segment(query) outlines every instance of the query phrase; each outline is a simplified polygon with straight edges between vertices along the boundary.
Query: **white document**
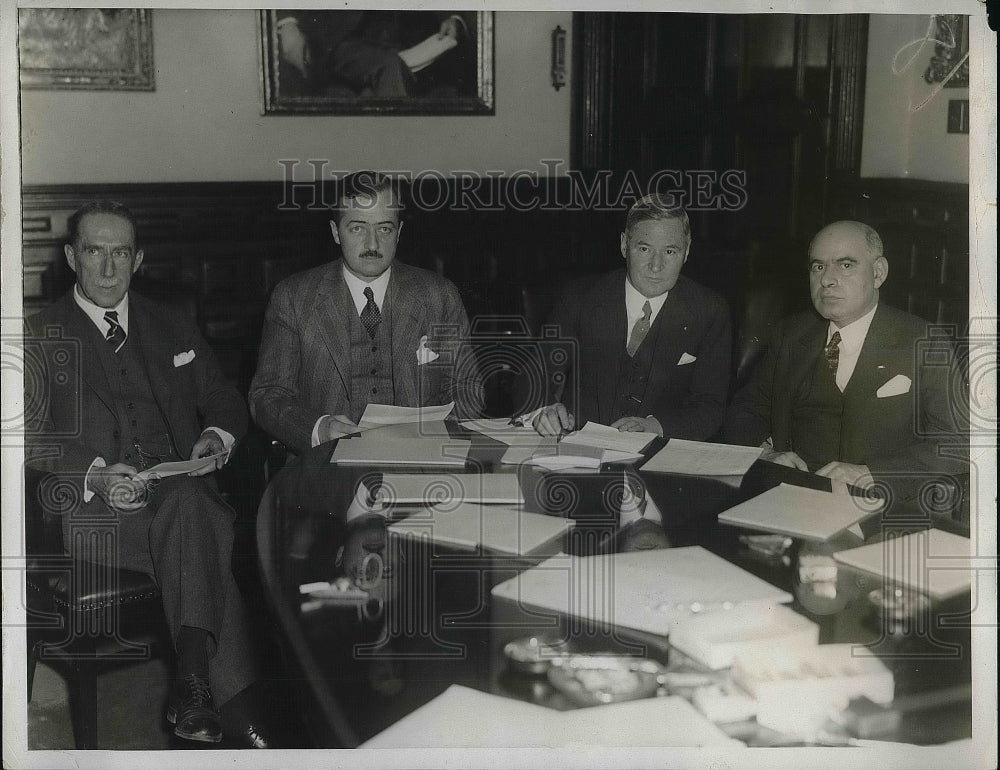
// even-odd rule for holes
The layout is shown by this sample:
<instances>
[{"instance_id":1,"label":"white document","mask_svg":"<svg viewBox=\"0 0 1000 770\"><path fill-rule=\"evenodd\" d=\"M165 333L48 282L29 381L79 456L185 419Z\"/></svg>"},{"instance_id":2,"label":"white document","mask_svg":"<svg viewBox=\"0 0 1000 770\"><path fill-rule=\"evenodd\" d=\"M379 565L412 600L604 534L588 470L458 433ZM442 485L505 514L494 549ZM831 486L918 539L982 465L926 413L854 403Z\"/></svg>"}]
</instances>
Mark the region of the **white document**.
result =
<instances>
[{"instance_id":1,"label":"white document","mask_svg":"<svg viewBox=\"0 0 1000 770\"><path fill-rule=\"evenodd\" d=\"M442 503L390 525L389 531L396 534L428 539L432 542L472 550L483 549L505 555L521 556L533 554L550 546L548 553L560 551L560 544L554 542L575 524L572 519L527 512L515 507L466 503Z\"/></svg>"},{"instance_id":2,"label":"white document","mask_svg":"<svg viewBox=\"0 0 1000 770\"><path fill-rule=\"evenodd\" d=\"M216 459L227 456L228 450L197 459L180 461L164 462L136 474L140 479L162 478L194 472L210 466L214 466Z\"/></svg>"},{"instance_id":3,"label":"white document","mask_svg":"<svg viewBox=\"0 0 1000 770\"><path fill-rule=\"evenodd\" d=\"M457 39L449 35L434 34L412 47L399 51L398 55L412 72L416 73L428 66L444 53L457 46Z\"/></svg>"},{"instance_id":4,"label":"white document","mask_svg":"<svg viewBox=\"0 0 1000 770\"><path fill-rule=\"evenodd\" d=\"M690 613L745 603L756 604L763 608L793 600L791 595L698 546L583 557L559 554L493 588L492 594L538 610L547 610L665 636L669 634L672 622Z\"/></svg>"},{"instance_id":5,"label":"white document","mask_svg":"<svg viewBox=\"0 0 1000 770\"><path fill-rule=\"evenodd\" d=\"M564 711L560 711L502 696L486 693L459 685L451 685L445 692L361 745L361 748L555 748L594 746L606 747L740 746L683 699L677 696L656 698Z\"/></svg>"},{"instance_id":6,"label":"white document","mask_svg":"<svg viewBox=\"0 0 1000 770\"><path fill-rule=\"evenodd\" d=\"M573 444L632 453L641 453L658 434L648 432L625 432L596 422L587 422L581 429L567 435L563 440Z\"/></svg>"},{"instance_id":7,"label":"white document","mask_svg":"<svg viewBox=\"0 0 1000 770\"><path fill-rule=\"evenodd\" d=\"M429 466L464 466L471 444L468 440L445 438L400 438L382 439L370 433L368 437L339 440L330 460L331 463L343 464L398 465Z\"/></svg>"},{"instance_id":8,"label":"white document","mask_svg":"<svg viewBox=\"0 0 1000 770\"><path fill-rule=\"evenodd\" d=\"M744 502L719 515L718 522L812 540L826 540L862 520L879 512L884 504L884 500L867 498L804 488L783 483L758 496Z\"/></svg>"},{"instance_id":9,"label":"white document","mask_svg":"<svg viewBox=\"0 0 1000 770\"><path fill-rule=\"evenodd\" d=\"M413 503L430 505L454 501L459 502L499 504L521 504L524 499L516 473L448 474L433 473L397 474L383 474L381 487L376 497L376 502L387 505Z\"/></svg>"},{"instance_id":10,"label":"white document","mask_svg":"<svg viewBox=\"0 0 1000 770\"><path fill-rule=\"evenodd\" d=\"M973 566L971 559L971 544L968 538L935 529L930 529L835 553L834 558L839 562L872 574L886 577L888 582L913 588L936 599L944 599L971 589Z\"/></svg>"},{"instance_id":11,"label":"white document","mask_svg":"<svg viewBox=\"0 0 1000 770\"><path fill-rule=\"evenodd\" d=\"M462 427L480 433L510 446L536 446L541 443L543 437L538 434L530 425L526 427L511 425L508 419L483 419L463 421L459 423Z\"/></svg>"},{"instance_id":12,"label":"white document","mask_svg":"<svg viewBox=\"0 0 1000 770\"><path fill-rule=\"evenodd\" d=\"M448 417L454 408L454 401L448 404L439 406L407 407L379 404L368 404L358 424L362 430L367 430L381 426L408 423L416 423L442 421Z\"/></svg>"},{"instance_id":13,"label":"white document","mask_svg":"<svg viewBox=\"0 0 1000 770\"><path fill-rule=\"evenodd\" d=\"M697 475L726 476L742 476L759 457L762 452L761 448L693 441L671 438L665 447L648 460L641 468L645 471Z\"/></svg>"}]
</instances>

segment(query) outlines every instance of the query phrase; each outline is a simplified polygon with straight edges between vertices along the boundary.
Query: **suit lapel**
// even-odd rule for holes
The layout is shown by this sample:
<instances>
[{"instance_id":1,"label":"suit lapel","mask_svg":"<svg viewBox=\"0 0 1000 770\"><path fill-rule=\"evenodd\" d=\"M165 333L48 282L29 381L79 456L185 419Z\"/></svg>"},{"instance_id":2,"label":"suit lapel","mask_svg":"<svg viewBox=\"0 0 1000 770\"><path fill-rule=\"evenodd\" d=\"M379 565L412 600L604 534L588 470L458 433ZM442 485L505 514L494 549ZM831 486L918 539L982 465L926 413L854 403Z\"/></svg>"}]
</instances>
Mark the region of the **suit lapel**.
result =
<instances>
[{"instance_id":1,"label":"suit lapel","mask_svg":"<svg viewBox=\"0 0 1000 770\"><path fill-rule=\"evenodd\" d=\"M415 364L415 353L420 337L424 334L430 334L431 330L425 328L424 302L413 287L410 272L404 264L396 262L393 267L387 290L385 304L388 308L390 318L392 371L396 402L400 404L421 404L417 378L413 376Z\"/></svg>"},{"instance_id":2,"label":"suit lapel","mask_svg":"<svg viewBox=\"0 0 1000 770\"><path fill-rule=\"evenodd\" d=\"M100 332L87 315L77 304L70 293L68 300L69 306L65 310L63 326L67 335L76 337L80 345L79 361L81 378L85 386L89 387L117 421L117 413L114 407L114 399L96 344L100 344ZM73 329L80 331L73 335Z\"/></svg>"},{"instance_id":3,"label":"suit lapel","mask_svg":"<svg viewBox=\"0 0 1000 770\"><path fill-rule=\"evenodd\" d=\"M649 336L653 338L648 341L655 345L646 393L656 393L661 391L665 382L674 372L683 353L687 352L687 331L694 318L685 286L680 280L670 292L655 320Z\"/></svg>"},{"instance_id":4,"label":"suit lapel","mask_svg":"<svg viewBox=\"0 0 1000 770\"><path fill-rule=\"evenodd\" d=\"M176 421L172 419L172 401L175 395L175 388L171 387L173 362L173 354L186 352L174 349L177 341L165 334L172 328L167 324L157 322L141 297L131 293L130 297L129 318L129 334L131 338L127 344L134 345L135 354L143 361L149 381L152 394L172 437L174 433L173 427Z\"/></svg>"},{"instance_id":5,"label":"suit lapel","mask_svg":"<svg viewBox=\"0 0 1000 770\"><path fill-rule=\"evenodd\" d=\"M350 393L350 372L348 368L350 356L349 328L345 321L347 314L356 312L353 301L343 279L341 260L335 260L317 288L314 309L317 321L305 328L321 337L329 352L332 363L342 381L345 392Z\"/></svg>"},{"instance_id":6,"label":"suit lapel","mask_svg":"<svg viewBox=\"0 0 1000 770\"><path fill-rule=\"evenodd\" d=\"M860 407L874 399L877 389L888 380L892 370L891 349L885 342L894 338L889 329L884 315L879 308L875 314L866 336L854 370L844 392L845 406L850 407L847 412L861 414Z\"/></svg>"}]
</instances>

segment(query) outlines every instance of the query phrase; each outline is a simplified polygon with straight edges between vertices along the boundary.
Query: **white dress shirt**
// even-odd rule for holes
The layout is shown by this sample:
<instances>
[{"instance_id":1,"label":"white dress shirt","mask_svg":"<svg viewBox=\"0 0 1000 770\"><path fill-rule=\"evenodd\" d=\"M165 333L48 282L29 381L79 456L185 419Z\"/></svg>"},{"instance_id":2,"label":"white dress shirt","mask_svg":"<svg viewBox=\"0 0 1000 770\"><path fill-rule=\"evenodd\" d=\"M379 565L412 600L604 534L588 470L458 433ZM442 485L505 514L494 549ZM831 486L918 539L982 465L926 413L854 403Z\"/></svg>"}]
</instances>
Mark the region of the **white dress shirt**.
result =
<instances>
[{"instance_id":1,"label":"white dress shirt","mask_svg":"<svg viewBox=\"0 0 1000 770\"><path fill-rule=\"evenodd\" d=\"M648 301L651 308L650 325L652 325L663 306L668 295L669 291L652 298L648 298L641 294L631 283L626 274L625 289L625 302L627 319L625 343L627 347L632 330L636 323L643 315L644 304Z\"/></svg>"},{"instance_id":2,"label":"white dress shirt","mask_svg":"<svg viewBox=\"0 0 1000 770\"><path fill-rule=\"evenodd\" d=\"M829 325L826 340L827 346L835 332L840 332L841 338L839 346L839 356L836 377L836 384L842 393L849 382L855 368L877 307L877 305L871 311L853 322L839 329L832 320Z\"/></svg>"},{"instance_id":3,"label":"white dress shirt","mask_svg":"<svg viewBox=\"0 0 1000 770\"><path fill-rule=\"evenodd\" d=\"M385 296L391 273L391 266L381 275L370 282L366 282L353 274L344 266L343 271L343 277L356 308L359 318L368 301L364 293L365 288L371 287L373 291L373 299L381 312L383 308ZM311 433L311 446L316 447L320 442L319 430L322 421L331 415L322 415L316 422ZM340 432L329 438L336 438L347 434Z\"/></svg>"},{"instance_id":4,"label":"white dress shirt","mask_svg":"<svg viewBox=\"0 0 1000 770\"><path fill-rule=\"evenodd\" d=\"M127 336L129 328L129 297L127 292L114 308L103 308L92 302L80 292L79 285L75 285L73 294L75 302L94 324L105 338L112 326L105 318L105 312L114 311L118 313L118 321ZM89 485L89 476L93 469L107 466L106 460L99 455L92 462L86 471L83 498L84 502L88 502L92 499L94 494ZM211 426L203 429L202 434L210 430L215 432L222 440L224 448L228 453L235 443L235 437L227 431L218 427ZM226 459L228 463L228 454Z\"/></svg>"}]
</instances>

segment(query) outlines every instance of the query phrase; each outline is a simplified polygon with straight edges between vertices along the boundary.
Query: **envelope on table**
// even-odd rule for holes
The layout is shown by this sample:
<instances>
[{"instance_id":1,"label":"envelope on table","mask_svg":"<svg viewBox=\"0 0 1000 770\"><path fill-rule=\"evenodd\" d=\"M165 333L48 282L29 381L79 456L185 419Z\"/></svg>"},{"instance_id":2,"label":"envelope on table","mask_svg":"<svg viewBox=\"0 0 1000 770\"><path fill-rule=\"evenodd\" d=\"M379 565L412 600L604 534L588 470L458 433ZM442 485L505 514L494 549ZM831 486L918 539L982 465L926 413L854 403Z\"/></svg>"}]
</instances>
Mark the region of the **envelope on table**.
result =
<instances>
[{"instance_id":1,"label":"envelope on table","mask_svg":"<svg viewBox=\"0 0 1000 770\"><path fill-rule=\"evenodd\" d=\"M881 386L876 392L876 398L884 398L904 394L910 391L911 383L910 378L902 374L898 374Z\"/></svg>"}]
</instances>

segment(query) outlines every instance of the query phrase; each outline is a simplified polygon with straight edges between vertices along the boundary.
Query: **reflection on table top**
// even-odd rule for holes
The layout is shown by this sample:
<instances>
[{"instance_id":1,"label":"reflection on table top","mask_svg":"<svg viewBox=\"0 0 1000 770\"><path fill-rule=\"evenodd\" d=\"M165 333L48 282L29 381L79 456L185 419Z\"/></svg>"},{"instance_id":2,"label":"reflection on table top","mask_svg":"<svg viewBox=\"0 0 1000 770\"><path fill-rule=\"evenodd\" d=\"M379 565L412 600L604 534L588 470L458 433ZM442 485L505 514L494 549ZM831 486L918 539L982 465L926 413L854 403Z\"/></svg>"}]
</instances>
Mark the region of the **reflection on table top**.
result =
<instances>
[{"instance_id":1,"label":"reflection on table top","mask_svg":"<svg viewBox=\"0 0 1000 770\"><path fill-rule=\"evenodd\" d=\"M258 537L262 575L288 657L301 675L304 719L319 746L353 746L371 737L457 683L562 710L576 706L546 680L510 668L502 650L510 641L537 633L564 639L573 651L641 655L665 665L674 676L671 694L691 695L678 681L705 670L668 645L666 638L620 628L581 628L564 617L545 617L491 596L491 588L540 560L450 549L411 538L387 538L386 523L420 509L403 505L345 521L348 510L356 511L360 484L374 494L384 472L420 472L420 468L331 465L332 443L317 447L288 465L271 483L259 510ZM839 543L793 543L787 548L748 548L736 529L715 524L717 514L782 481L822 488L827 480L758 461L737 488L728 479L643 473L629 466L603 467L599 472L543 472L527 466L501 465L505 445L448 423L452 437L473 440L467 465L454 473L516 473L524 496L523 511L573 518L575 525L559 545L566 554L592 555L642 547L644 541L617 526L625 486L654 501L664 521L656 527L657 545L700 545L796 596L793 608L819 624L821 643L849 642L871 646L895 675L896 697L970 683L971 674L968 593L888 629L869 595L882 587L878 579L841 566L833 580L816 580L798 569L801 560L825 559ZM971 703L961 689L956 702L937 704L926 698L887 737L928 745L971 735ZM332 581L347 576L370 588L366 601L310 598L299 593L303 584ZM749 722L726 725L726 732L752 745L788 745L794 741ZM647 449L647 457L663 445L659 441ZM861 542L847 535L842 547Z\"/></svg>"}]
</instances>

